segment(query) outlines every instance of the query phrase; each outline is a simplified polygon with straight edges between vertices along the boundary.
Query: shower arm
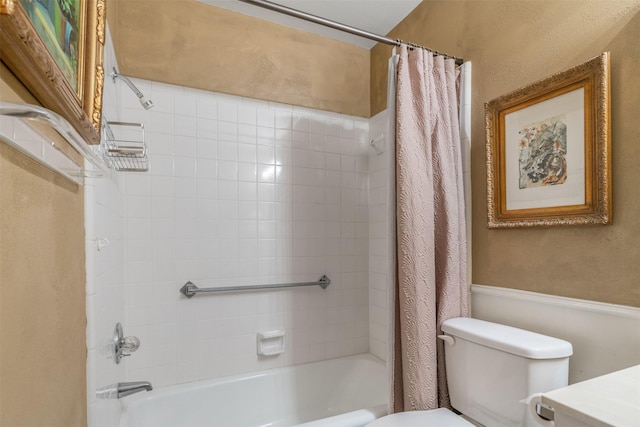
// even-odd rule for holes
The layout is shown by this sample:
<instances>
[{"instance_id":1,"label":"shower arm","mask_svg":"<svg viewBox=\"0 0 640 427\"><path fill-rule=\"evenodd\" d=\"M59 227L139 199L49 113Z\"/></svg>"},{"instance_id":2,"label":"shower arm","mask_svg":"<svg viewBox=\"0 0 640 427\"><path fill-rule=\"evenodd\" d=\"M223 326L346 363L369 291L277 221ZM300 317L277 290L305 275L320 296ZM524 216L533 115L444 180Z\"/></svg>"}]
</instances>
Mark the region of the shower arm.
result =
<instances>
[{"instance_id":1,"label":"shower arm","mask_svg":"<svg viewBox=\"0 0 640 427\"><path fill-rule=\"evenodd\" d=\"M129 78L123 75L118 73L114 66L111 76L115 85L117 79L124 81L129 88L134 92L139 99L140 102L145 109L149 109L153 106L153 102L145 98L143 93L131 82Z\"/></svg>"},{"instance_id":2,"label":"shower arm","mask_svg":"<svg viewBox=\"0 0 640 427\"><path fill-rule=\"evenodd\" d=\"M129 78L118 73L117 72L114 67L112 75L111 73L114 84L118 78L125 82L129 87L137 96L139 98L143 98L144 96L130 80Z\"/></svg>"}]
</instances>

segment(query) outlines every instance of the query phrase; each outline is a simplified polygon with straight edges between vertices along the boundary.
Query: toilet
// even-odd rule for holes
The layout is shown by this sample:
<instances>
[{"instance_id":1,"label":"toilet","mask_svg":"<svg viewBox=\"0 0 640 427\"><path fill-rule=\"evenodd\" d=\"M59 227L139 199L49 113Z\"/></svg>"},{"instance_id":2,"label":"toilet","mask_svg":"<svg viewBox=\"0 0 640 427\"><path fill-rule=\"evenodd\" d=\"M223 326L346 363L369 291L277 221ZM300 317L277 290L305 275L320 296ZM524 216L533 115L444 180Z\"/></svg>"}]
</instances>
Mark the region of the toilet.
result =
<instances>
[{"instance_id":1,"label":"toilet","mask_svg":"<svg viewBox=\"0 0 640 427\"><path fill-rule=\"evenodd\" d=\"M517 426L532 427L540 425L523 401L533 394L545 392L566 386L568 382L569 357L572 353L572 345L566 341L516 328L471 318L452 318L442 324L443 335L439 336L445 343L445 359L451 406L463 416L443 408L424 411L412 411L388 415L372 422L366 427L467 427L478 425L489 427Z\"/></svg>"}]
</instances>

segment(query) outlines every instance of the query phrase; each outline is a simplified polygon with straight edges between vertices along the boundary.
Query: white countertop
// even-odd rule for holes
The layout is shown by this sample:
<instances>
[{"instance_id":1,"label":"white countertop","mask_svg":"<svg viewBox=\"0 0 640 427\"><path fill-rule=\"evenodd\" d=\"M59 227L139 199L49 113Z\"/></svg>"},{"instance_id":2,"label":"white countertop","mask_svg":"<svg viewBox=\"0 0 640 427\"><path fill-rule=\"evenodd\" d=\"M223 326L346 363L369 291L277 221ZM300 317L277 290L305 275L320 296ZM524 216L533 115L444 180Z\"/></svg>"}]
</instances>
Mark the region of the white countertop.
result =
<instances>
[{"instance_id":1,"label":"white countertop","mask_svg":"<svg viewBox=\"0 0 640 427\"><path fill-rule=\"evenodd\" d=\"M546 393L542 394L542 402L553 407L556 413L561 412L586 425L598 427L605 426L612 426L621 427L625 426L636 427L640 426L640 365L632 367L601 376Z\"/></svg>"}]
</instances>

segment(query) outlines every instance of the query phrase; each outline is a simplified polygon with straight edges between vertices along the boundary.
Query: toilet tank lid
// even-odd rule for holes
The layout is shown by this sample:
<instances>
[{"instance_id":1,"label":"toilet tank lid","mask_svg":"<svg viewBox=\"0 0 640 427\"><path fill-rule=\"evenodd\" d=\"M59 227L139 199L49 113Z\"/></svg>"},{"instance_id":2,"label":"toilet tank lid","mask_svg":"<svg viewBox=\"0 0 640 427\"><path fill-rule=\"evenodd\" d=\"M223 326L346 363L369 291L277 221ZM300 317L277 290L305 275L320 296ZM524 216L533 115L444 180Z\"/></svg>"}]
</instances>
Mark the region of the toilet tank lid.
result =
<instances>
[{"instance_id":1,"label":"toilet tank lid","mask_svg":"<svg viewBox=\"0 0 640 427\"><path fill-rule=\"evenodd\" d=\"M568 357L572 355L572 345L567 341L528 331L508 326L471 318L460 318L447 319L442 325L443 332L472 342L516 355L532 359L548 359Z\"/></svg>"}]
</instances>

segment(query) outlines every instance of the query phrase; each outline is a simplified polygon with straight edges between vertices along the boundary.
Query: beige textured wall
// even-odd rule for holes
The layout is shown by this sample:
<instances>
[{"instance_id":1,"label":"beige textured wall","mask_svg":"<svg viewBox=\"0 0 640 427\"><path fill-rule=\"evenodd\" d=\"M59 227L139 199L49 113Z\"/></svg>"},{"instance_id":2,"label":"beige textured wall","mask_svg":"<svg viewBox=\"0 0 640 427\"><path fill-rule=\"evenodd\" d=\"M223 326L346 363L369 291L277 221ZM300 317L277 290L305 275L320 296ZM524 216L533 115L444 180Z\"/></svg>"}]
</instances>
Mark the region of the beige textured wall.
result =
<instances>
[{"instance_id":1,"label":"beige textured wall","mask_svg":"<svg viewBox=\"0 0 640 427\"><path fill-rule=\"evenodd\" d=\"M83 200L83 188L69 183L5 144L0 142L0 426L23 427L83 427L87 425L86 413L85 274ZM34 102L4 66L0 64L0 99L14 101L20 98Z\"/></svg>"},{"instance_id":2,"label":"beige textured wall","mask_svg":"<svg viewBox=\"0 0 640 427\"><path fill-rule=\"evenodd\" d=\"M260 99L297 105L363 117L369 117L369 52L361 48L190 0L134 0L111 2L108 9L108 22L113 37L120 70L123 74L157 81Z\"/></svg>"},{"instance_id":3,"label":"beige textured wall","mask_svg":"<svg viewBox=\"0 0 640 427\"><path fill-rule=\"evenodd\" d=\"M472 61L472 145L473 251L473 283L483 284L640 307L640 190L640 175L637 170L640 159L640 129L637 124L640 105L640 0L576 1L424 1L392 34ZM485 148L483 104L489 100L594 57L607 50L611 52L612 110L613 226L545 229L487 230ZM385 94L383 85L388 48L377 48L372 54L372 115L384 108Z\"/></svg>"}]
</instances>

